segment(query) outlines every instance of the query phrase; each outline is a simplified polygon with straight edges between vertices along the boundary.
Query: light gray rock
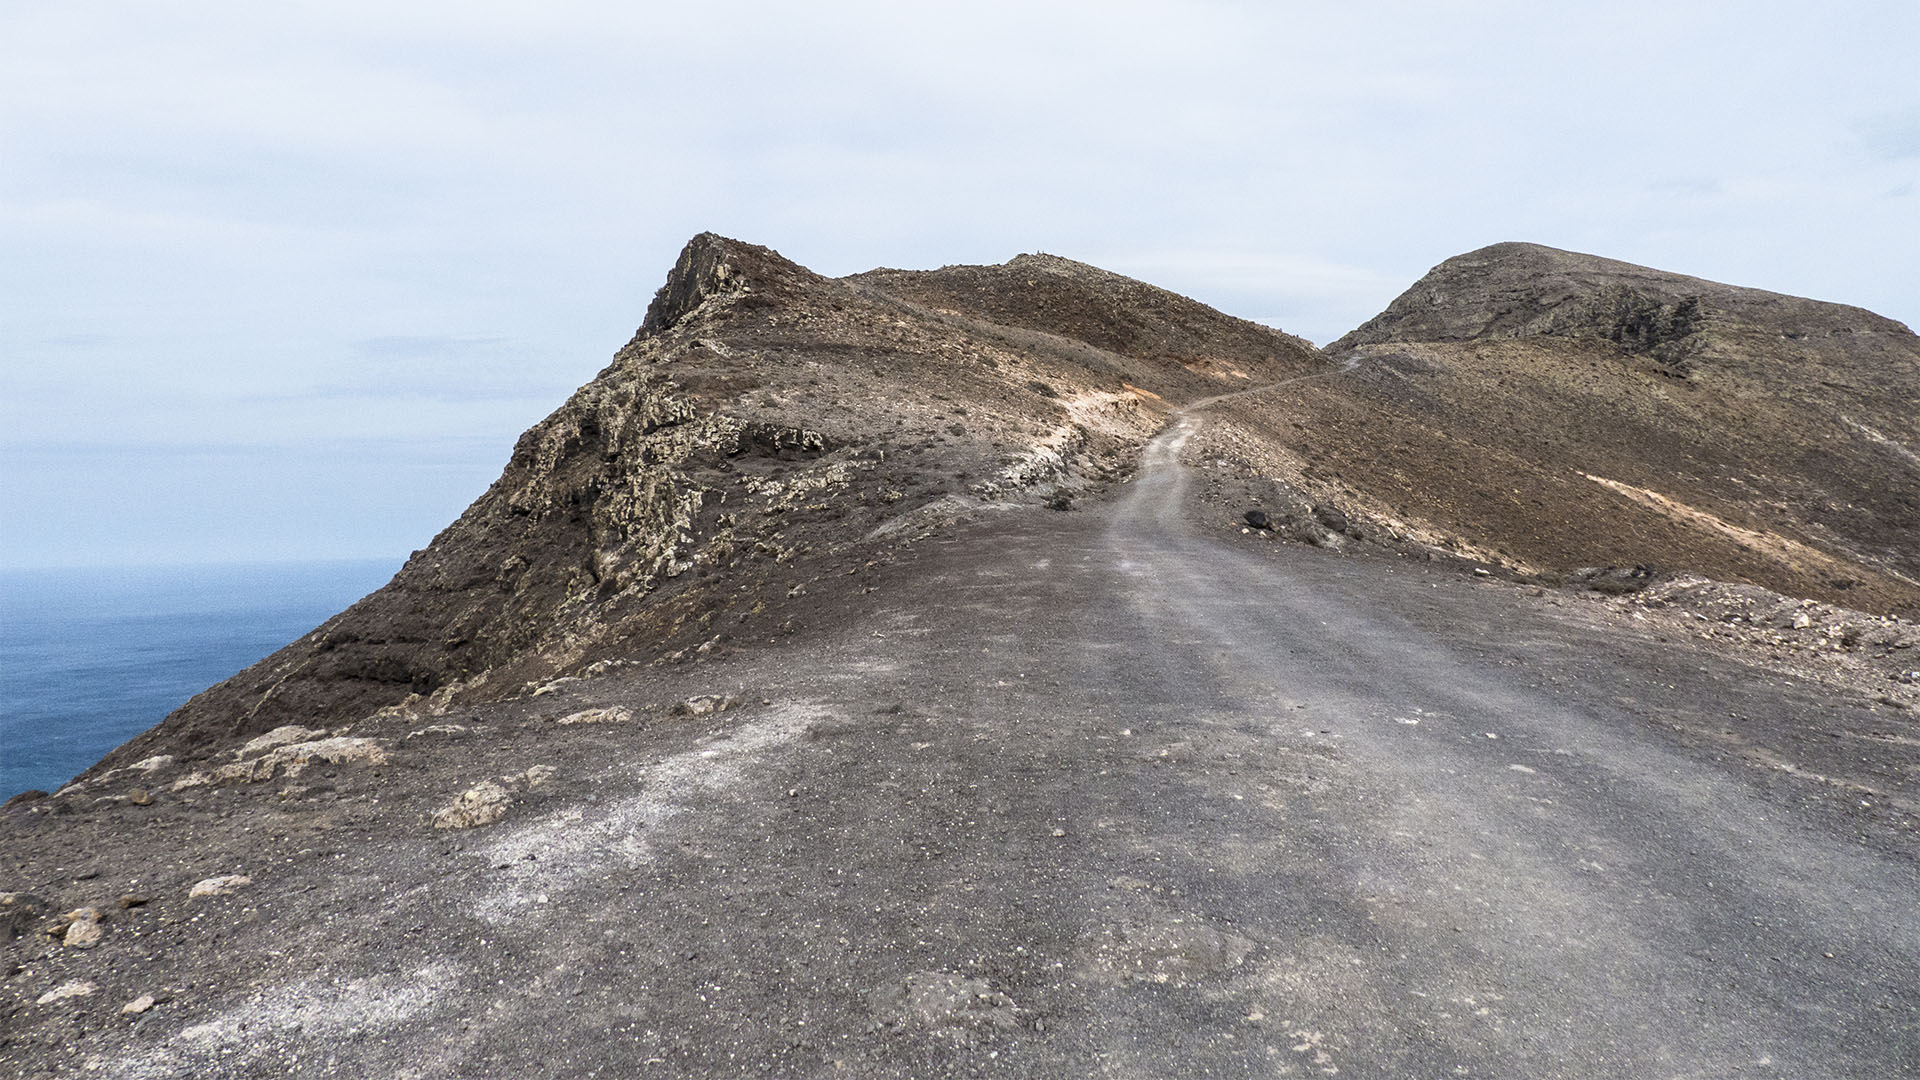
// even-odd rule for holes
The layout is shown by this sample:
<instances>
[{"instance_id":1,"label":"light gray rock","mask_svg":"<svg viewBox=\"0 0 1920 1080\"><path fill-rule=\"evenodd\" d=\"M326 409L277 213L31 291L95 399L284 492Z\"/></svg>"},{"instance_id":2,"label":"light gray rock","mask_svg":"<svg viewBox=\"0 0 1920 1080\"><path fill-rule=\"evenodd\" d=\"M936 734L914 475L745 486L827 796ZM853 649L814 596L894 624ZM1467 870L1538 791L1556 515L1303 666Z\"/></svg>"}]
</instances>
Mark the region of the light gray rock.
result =
<instances>
[{"instance_id":1,"label":"light gray rock","mask_svg":"<svg viewBox=\"0 0 1920 1080\"><path fill-rule=\"evenodd\" d=\"M196 898L228 895L238 890L252 884L252 878L246 875L234 874L213 877L201 880L190 888L189 899Z\"/></svg>"},{"instance_id":2,"label":"light gray rock","mask_svg":"<svg viewBox=\"0 0 1920 1080\"><path fill-rule=\"evenodd\" d=\"M98 990L98 984L87 980L70 980L40 995L36 1000L37 1005L48 1005L75 998L89 996Z\"/></svg>"},{"instance_id":3,"label":"light gray rock","mask_svg":"<svg viewBox=\"0 0 1920 1080\"><path fill-rule=\"evenodd\" d=\"M91 907L81 907L67 913L63 918L67 923L61 935L62 945L75 948L91 948L98 945L104 937L104 931L101 926L102 915L98 908Z\"/></svg>"},{"instance_id":4,"label":"light gray rock","mask_svg":"<svg viewBox=\"0 0 1920 1080\"><path fill-rule=\"evenodd\" d=\"M507 789L498 783L488 780L475 785L456 798L452 803L432 815L432 826L436 829L463 829L488 825L504 817L513 800Z\"/></svg>"}]
</instances>

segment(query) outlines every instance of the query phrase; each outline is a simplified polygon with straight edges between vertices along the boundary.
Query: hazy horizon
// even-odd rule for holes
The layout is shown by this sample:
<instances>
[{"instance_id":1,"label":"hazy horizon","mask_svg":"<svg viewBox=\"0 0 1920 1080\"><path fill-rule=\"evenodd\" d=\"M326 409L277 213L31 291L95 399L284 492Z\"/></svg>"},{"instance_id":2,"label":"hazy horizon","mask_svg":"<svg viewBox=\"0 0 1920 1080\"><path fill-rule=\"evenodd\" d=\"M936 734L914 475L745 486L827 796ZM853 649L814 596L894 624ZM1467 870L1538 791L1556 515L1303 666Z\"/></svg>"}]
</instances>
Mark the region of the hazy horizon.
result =
<instances>
[{"instance_id":1,"label":"hazy horizon","mask_svg":"<svg viewBox=\"0 0 1920 1080\"><path fill-rule=\"evenodd\" d=\"M1361 323L1442 259L1503 240L1529 241L1920 320L1920 92L1903 42L1920 38L1920 7L1893 2L1831 6L1694 3L1355 5L1340 10L1234 3L733 6L717 12L571 2L523 6L340 2L270 7L215 2L184 10L64 5L0 16L0 244L4 244L0 390L0 568L390 559L424 546L498 475L517 436L603 367L630 335L685 239L705 229L770 247L824 274L993 262L1042 249L1137 277L1322 344Z\"/></svg>"}]
</instances>

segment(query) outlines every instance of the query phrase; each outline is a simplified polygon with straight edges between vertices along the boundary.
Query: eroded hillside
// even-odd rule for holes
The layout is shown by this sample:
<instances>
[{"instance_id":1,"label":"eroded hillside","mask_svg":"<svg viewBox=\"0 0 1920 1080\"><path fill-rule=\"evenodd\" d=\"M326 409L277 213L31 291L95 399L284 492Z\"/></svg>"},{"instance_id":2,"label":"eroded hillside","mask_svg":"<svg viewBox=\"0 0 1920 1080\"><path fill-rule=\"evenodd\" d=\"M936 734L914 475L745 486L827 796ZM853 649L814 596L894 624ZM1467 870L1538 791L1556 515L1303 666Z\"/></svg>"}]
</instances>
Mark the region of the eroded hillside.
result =
<instances>
[{"instance_id":1,"label":"eroded hillside","mask_svg":"<svg viewBox=\"0 0 1920 1080\"><path fill-rule=\"evenodd\" d=\"M1554 578L1609 565L1685 571L1884 614L1920 612L1920 342L1905 326L1861 309L1746 289L1533 245L1501 244L1443 262L1371 321L1326 349L1347 370L1222 406L1213 452L1239 459L1241 472L1284 481L1248 489L1271 504L1335 506L1361 530L1417 538L1520 572Z\"/></svg>"}]
</instances>

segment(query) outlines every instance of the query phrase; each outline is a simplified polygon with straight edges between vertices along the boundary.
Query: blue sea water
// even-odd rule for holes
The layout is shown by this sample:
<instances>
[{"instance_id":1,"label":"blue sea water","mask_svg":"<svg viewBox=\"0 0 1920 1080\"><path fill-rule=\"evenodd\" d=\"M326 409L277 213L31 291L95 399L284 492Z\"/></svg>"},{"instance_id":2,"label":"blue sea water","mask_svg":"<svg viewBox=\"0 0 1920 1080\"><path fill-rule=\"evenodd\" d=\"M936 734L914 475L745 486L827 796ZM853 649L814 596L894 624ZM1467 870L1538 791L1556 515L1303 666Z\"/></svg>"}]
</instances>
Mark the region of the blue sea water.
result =
<instances>
[{"instance_id":1,"label":"blue sea water","mask_svg":"<svg viewBox=\"0 0 1920 1080\"><path fill-rule=\"evenodd\" d=\"M400 565L397 559L316 562L0 572L0 801L32 787L51 791L206 687L221 681L294 640L388 580Z\"/></svg>"}]
</instances>

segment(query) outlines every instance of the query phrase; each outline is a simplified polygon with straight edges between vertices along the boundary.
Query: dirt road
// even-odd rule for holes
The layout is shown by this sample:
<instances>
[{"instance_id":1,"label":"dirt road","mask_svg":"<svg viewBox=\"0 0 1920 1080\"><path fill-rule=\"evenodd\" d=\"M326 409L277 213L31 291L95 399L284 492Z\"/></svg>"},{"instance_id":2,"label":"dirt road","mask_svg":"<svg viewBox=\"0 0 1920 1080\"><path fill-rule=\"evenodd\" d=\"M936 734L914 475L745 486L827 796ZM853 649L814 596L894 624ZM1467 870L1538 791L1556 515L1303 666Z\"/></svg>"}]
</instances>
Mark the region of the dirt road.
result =
<instances>
[{"instance_id":1,"label":"dirt road","mask_svg":"<svg viewBox=\"0 0 1920 1080\"><path fill-rule=\"evenodd\" d=\"M1801 778L1758 772L1697 737L1736 713L1756 730L1868 722L1859 706L1685 650L1584 629L1519 601L1516 589L1387 557L1347 558L1196 522L1180 453L1191 419L1155 441L1137 478L1103 508L993 515L926 541L791 640L685 669L591 680L468 718L442 751L415 739L406 754L461 754L467 780L550 764L559 778L483 829L434 832L404 813L445 802L446 773L390 772L387 818L365 817L353 841L256 869L221 941L158 949L150 977L186 989L140 1025L101 1032L91 1052L107 1076L867 1076L1898 1077L1920 1072L1920 884L1909 836ZM704 719L558 727L549 718L589 707L654 705L705 691L740 694L744 706Z\"/></svg>"}]
</instances>

